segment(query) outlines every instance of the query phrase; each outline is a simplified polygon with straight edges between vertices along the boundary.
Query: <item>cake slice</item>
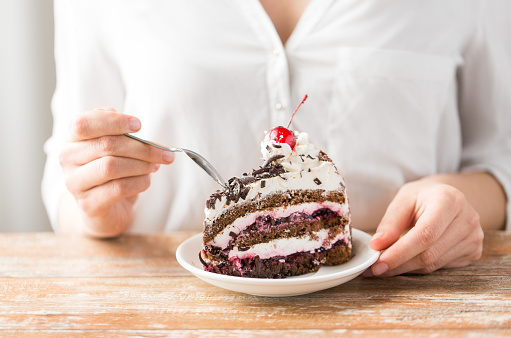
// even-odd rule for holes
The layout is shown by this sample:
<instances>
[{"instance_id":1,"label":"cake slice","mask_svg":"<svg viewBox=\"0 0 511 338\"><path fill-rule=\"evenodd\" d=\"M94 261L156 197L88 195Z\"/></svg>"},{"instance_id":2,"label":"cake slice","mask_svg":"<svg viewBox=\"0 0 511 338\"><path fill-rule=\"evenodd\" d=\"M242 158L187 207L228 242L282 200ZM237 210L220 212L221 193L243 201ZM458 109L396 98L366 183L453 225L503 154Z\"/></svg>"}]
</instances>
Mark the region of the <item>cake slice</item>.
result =
<instances>
[{"instance_id":1,"label":"cake slice","mask_svg":"<svg viewBox=\"0 0 511 338\"><path fill-rule=\"evenodd\" d=\"M323 265L337 265L348 261L351 256L351 215L344 181L331 159L323 152L318 150L311 144L307 133L293 133L282 126L268 132L261 145L264 162L260 168L229 180L229 188L212 194L206 204L203 234L203 247L199 257L206 271L235 276L263 278L279 278L304 274L318 270Z\"/></svg>"}]
</instances>

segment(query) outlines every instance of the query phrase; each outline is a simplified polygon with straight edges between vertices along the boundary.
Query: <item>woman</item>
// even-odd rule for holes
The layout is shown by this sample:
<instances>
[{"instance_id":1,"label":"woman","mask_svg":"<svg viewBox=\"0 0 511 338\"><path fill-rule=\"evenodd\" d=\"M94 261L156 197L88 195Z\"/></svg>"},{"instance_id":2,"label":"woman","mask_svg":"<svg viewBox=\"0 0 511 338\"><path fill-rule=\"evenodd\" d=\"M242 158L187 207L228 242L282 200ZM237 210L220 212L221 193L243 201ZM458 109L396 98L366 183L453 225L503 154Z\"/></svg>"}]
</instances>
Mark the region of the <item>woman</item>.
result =
<instances>
[{"instance_id":1,"label":"woman","mask_svg":"<svg viewBox=\"0 0 511 338\"><path fill-rule=\"evenodd\" d=\"M480 258L484 229L503 229L510 206L506 196L511 188L511 102L506 90L511 82L511 45L505 35L511 28L505 16L511 6L504 1L378 1L289 0L243 1L93 1L55 2L57 87L53 102L54 133L46 145L48 160L42 190L55 231L109 238L127 232L150 232L201 228L203 202L218 187L189 160L131 140L121 134L131 132L163 144L193 149L208 158L225 177L232 177L259 165L258 143L266 130L285 123L304 93L310 97L294 120L294 129L309 132L314 143L329 153L346 179L355 228L376 232L370 246L384 251L367 275L389 276L408 272L427 273L437 269L464 266Z\"/></svg>"}]
</instances>

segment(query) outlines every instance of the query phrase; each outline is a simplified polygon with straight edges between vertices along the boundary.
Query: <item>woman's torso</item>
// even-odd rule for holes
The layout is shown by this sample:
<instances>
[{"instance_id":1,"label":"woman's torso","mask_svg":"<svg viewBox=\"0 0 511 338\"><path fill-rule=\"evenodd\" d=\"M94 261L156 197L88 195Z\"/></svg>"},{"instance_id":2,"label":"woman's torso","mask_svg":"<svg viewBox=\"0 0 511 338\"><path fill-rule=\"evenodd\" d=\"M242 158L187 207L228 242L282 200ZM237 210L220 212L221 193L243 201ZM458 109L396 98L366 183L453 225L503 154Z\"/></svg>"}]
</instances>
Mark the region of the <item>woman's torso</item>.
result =
<instances>
[{"instance_id":1,"label":"woman's torso","mask_svg":"<svg viewBox=\"0 0 511 338\"><path fill-rule=\"evenodd\" d=\"M309 133L312 143L329 154L345 178L352 210L354 227L365 230L374 229L397 189L405 182L440 172L455 172L460 165L461 135L456 99L456 71L462 60L461 53L472 32L473 13L458 17L460 1L342 1L314 0L309 3L284 47L270 19L258 1L172 1L158 0L148 1L101 1L101 14L108 22L102 22L105 57L117 64L123 81L124 95L122 102L109 103L119 110L140 117L143 126L140 136L168 145L193 149L208 158L225 177L238 176L260 165L259 143L265 131L277 125L285 125L295 107L306 93L310 97L295 117L292 128ZM147 232L168 229L201 229L205 199L218 188L188 157L178 155L174 164L154 174L151 187L137 201L132 232Z\"/></svg>"}]
</instances>

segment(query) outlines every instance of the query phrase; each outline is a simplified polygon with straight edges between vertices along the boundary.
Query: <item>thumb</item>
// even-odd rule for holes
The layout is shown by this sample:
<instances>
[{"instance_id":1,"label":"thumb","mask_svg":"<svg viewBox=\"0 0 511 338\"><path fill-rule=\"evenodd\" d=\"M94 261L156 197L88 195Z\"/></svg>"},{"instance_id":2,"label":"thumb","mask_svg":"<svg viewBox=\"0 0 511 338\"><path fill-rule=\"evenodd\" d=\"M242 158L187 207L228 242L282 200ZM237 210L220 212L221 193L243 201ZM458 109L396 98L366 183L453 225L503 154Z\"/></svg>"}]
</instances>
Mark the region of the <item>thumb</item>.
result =
<instances>
[{"instance_id":1,"label":"thumb","mask_svg":"<svg viewBox=\"0 0 511 338\"><path fill-rule=\"evenodd\" d=\"M370 247L376 251L387 249L398 240L403 232L411 227L413 215L414 215L415 199L409 194L400 191L395 197L389 205L379 225L378 226L375 234L370 241Z\"/></svg>"}]
</instances>

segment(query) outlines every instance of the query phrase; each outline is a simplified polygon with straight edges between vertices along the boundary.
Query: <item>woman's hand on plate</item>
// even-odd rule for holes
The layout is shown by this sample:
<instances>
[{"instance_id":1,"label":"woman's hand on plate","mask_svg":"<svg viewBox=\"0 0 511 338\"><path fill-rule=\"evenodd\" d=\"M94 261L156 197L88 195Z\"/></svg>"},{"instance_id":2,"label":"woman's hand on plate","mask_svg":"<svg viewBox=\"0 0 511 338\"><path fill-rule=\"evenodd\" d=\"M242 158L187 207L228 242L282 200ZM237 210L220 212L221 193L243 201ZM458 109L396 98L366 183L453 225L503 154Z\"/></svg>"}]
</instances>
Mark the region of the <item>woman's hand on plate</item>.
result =
<instances>
[{"instance_id":1,"label":"woman's hand on plate","mask_svg":"<svg viewBox=\"0 0 511 338\"><path fill-rule=\"evenodd\" d=\"M449 185L427 180L418 180L404 185L399 191L389 206L370 243L372 249L382 251L381 256L363 275L368 276L391 276L406 273L426 274L441 268L451 268L469 265L481 257L484 236L478 214L461 191Z\"/></svg>"}]
</instances>

